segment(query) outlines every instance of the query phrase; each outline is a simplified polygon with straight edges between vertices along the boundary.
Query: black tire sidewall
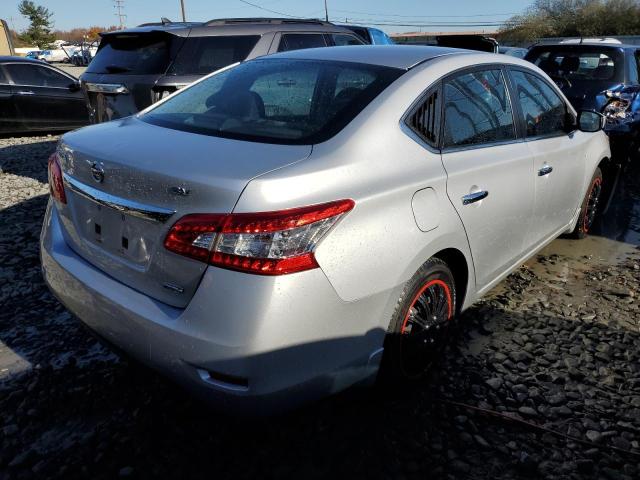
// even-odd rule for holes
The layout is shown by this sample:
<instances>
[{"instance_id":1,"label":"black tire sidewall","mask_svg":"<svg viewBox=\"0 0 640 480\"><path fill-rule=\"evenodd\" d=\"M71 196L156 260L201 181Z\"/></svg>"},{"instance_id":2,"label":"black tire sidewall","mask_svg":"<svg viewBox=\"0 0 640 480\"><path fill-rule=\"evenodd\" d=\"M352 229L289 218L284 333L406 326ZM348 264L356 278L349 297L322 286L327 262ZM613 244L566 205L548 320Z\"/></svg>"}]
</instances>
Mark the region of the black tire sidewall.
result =
<instances>
[{"instance_id":1,"label":"black tire sidewall","mask_svg":"<svg viewBox=\"0 0 640 480\"><path fill-rule=\"evenodd\" d=\"M599 178L602 186L603 177L601 169L597 167L590 181L582 203L580 212L576 226L573 232L573 236L579 239L585 238L588 234L588 229L584 229L585 220L587 213L588 204L590 195L592 190L594 186L595 181ZM598 213L596 210L596 215ZM602 196L602 193L599 195Z\"/></svg>"},{"instance_id":2,"label":"black tire sidewall","mask_svg":"<svg viewBox=\"0 0 640 480\"><path fill-rule=\"evenodd\" d=\"M399 300L396 305L385 340L384 353L381 368L381 378L386 379L394 379L413 380L421 378L428 371L427 367L420 375L408 375L403 368L400 344L402 327L406 316L414 299L424 285L433 280L441 280L448 286L451 296L453 315L457 312L456 291L453 274L445 262L437 258L433 258L426 262L421 267L407 283ZM434 354L439 351L442 345L435 345Z\"/></svg>"}]
</instances>

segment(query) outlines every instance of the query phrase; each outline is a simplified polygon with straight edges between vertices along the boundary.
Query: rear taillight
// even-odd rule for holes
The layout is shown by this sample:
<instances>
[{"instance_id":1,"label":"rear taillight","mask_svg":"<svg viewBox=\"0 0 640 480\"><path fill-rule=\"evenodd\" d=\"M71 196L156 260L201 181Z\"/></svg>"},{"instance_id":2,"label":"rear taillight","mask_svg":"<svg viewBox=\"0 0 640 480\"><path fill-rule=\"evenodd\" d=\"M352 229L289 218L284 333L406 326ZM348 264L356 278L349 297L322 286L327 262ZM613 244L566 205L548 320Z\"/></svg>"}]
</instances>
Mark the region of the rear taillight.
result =
<instances>
[{"instance_id":1,"label":"rear taillight","mask_svg":"<svg viewBox=\"0 0 640 480\"><path fill-rule=\"evenodd\" d=\"M49 158L48 163L48 177L51 196L58 201L63 204L67 203L64 189L62 172L57 153L53 153Z\"/></svg>"},{"instance_id":2,"label":"rear taillight","mask_svg":"<svg viewBox=\"0 0 640 480\"><path fill-rule=\"evenodd\" d=\"M342 216L354 207L354 201L347 199L324 204L273 212L226 214L194 214L183 217L171 228L164 242L165 247L172 252L224 268L265 275L278 275L302 271L318 267L313 251L318 242L338 220Z\"/></svg>"}]
</instances>

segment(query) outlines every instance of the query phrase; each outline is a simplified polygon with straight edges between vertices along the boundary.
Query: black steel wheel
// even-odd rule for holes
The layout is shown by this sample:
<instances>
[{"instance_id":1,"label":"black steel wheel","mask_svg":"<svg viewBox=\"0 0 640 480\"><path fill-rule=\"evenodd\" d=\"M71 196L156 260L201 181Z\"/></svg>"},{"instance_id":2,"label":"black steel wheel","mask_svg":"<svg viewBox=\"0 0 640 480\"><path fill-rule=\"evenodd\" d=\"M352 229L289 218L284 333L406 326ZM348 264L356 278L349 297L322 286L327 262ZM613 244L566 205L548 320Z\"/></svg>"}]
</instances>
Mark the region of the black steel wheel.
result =
<instances>
[{"instance_id":1,"label":"black steel wheel","mask_svg":"<svg viewBox=\"0 0 640 480\"><path fill-rule=\"evenodd\" d=\"M421 377L437 359L456 311L456 293L453 275L447 264L436 257L426 262L407 284L395 310L385 344L385 350L382 369L385 376L413 379Z\"/></svg>"}]
</instances>

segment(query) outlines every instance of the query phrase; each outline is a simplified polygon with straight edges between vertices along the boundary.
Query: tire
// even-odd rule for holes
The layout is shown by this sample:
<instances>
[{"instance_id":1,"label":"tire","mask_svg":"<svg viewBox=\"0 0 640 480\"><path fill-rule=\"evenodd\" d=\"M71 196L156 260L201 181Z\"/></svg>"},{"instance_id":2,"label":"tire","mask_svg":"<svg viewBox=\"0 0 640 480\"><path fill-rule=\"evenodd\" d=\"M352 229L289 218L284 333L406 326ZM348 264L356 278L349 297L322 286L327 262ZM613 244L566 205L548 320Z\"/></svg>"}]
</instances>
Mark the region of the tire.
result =
<instances>
[{"instance_id":1,"label":"tire","mask_svg":"<svg viewBox=\"0 0 640 480\"><path fill-rule=\"evenodd\" d=\"M595 218L598 212L599 203L602 196L603 186L603 178L601 168L596 168L596 169L592 178L582 203L580 212L576 226L571 235L575 238L581 239L586 237L593 224Z\"/></svg>"},{"instance_id":2,"label":"tire","mask_svg":"<svg viewBox=\"0 0 640 480\"><path fill-rule=\"evenodd\" d=\"M415 380L424 376L439 355L456 312L456 292L453 274L445 262L437 258L432 258L426 262L421 267L407 283L396 305L385 340L384 353L380 373L381 380ZM435 303L435 315L429 315L429 307L433 308ZM422 328L426 322L428 328Z\"/></svg>"}]
</instances>

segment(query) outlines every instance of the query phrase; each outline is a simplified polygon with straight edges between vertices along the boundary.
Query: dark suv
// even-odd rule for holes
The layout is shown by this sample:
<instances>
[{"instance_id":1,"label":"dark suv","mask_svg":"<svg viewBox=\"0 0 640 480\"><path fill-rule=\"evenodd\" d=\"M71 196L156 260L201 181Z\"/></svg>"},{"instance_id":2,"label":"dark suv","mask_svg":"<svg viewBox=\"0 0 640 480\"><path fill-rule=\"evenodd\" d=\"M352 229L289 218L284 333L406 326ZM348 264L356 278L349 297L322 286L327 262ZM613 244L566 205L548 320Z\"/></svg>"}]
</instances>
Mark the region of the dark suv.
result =
<instances>
[{"instance_id":1,"label":"dark suv","mask_svg":"<svg viewBox=\"0 0 640 480\"><path fill-rule=\"evenodd\" d=\"M525 57L546 72L558 85L577 110L594 110L604 114L606 118L605 130L610 136L612 155L616 160L624 160L637 156L640 143L640 81L639 77L640 63L640 46L624 45L614 40L592 41L567 40L559 43L535 45L531 48Z\"/></svg>"},{"instance_id":2,"label":"dark suv","mask_svg":"<svg viewBox=\"0 0 640 480\"><path fill-rule=\"evenodd\" d=\"M312 20L260 18L262 19L222 19L199 23L172 23L146 24L135 28L103 34L97 54L81 77L81 84L88 102L92 122L97 123L123 117L136 113L167 95L207 74L234 63L264 55L283 51L326 46L359 45L365 43L350 30L326 22Z\"/></svg>"}]
</instances>

